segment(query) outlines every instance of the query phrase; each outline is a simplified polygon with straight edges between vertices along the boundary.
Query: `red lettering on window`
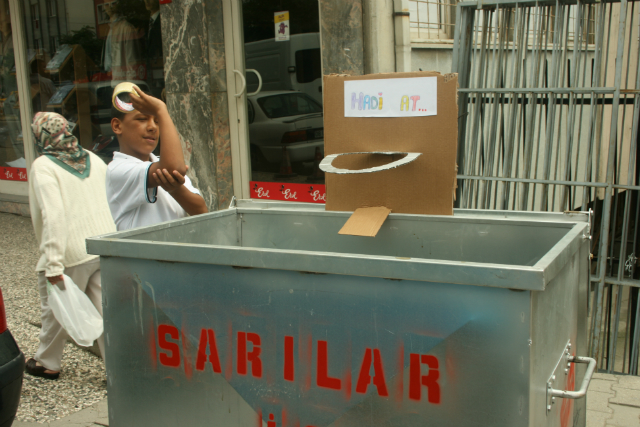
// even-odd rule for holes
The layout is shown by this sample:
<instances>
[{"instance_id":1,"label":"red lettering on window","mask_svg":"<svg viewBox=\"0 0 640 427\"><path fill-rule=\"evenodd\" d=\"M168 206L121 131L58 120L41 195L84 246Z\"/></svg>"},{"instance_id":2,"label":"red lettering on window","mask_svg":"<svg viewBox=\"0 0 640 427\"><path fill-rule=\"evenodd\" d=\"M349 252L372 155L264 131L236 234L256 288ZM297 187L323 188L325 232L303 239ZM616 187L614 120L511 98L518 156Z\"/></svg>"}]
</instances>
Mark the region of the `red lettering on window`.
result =
<instances>
[{"instance_id":1,"label":"red lettering on window","mask_svg":"<svg viewBox=\"0 0 640 427\"><path fill-rule=\"evenodd\" d=\"M260 344L261 340L259 335L255 333L238 332L237 357L237 371L239 375L247 375L247 363L250 362L251 366L252 375L257 378L262 378L262 365L260 357L261 351ZM247 352L247 340L253 344L251 352Z\"/></svg>"},{"instance_id":2,"label":"red lettering on window","mask_svg":"<svg viewBox=\"0 0 640 427\"><path fill-rule=\"evenodd\" d=\"M362 394L366 393L369 385L372 379L370 375L370 371L372 362L372 350L367 347L361 367L356 388L356 392ZM374 373L373 382L377 388L379 396L387 397L389 395L387 388L379 349L373 349L373 359Z\"/></svg>"},{"instance_id":3,"label":"red lettering on window","mask_svg":"<svg viewBox=\"0 0 640 427\"><path fill-rule=\"evenodd\" d=\"M337 378L333 378L328 376L328 356L327 341L318 341L317 360L317 385L320 387L332 389L337 390L341 390L341 380Z\"/></svg>"},{"instance_id":4,"label":"red lettering on window","mask_svg":"<svg viewBox=\"0 0 640 427\"><path fill-rule=\"evenodd\" d=\"M437 382L439 378L439 365L438 360L435 356L429 355L410 354L409 398L413 400L421 400L421 387L425 385L428 389L428 399L429 403L440 404L440 386ZM429 368L429 373L426 375L421 375L421 364L426 364Z\"/></svg>"},{"instance_id":5,"label":"red lettering on window","mask_svg":"<svg viewBox=\"0 0 640 427\"><path fill-rule=\"evenodd\" d=\"M204 370L207 359L207 355L206 351L208 346L209 352L208 361L211 363L213 371L216 373L221 373L221 369L214 330L210 329L202 329L199 344L196 365L196 369L200 371Z\"/></svg>"},{"instance_id":6,"label":"red lettering on window","mask_svg":"<svg viewBox=\"0 0 640 427\"><path fill-rule=\"evenodd\" d=\"M294 337L290 336L285 336L284 349L284 379L288 381L294 381Z\"/></svg>"},{"instance_id":7,"label":"red lettering on window","mask_svg":"<svg viewBox=\"0 0 640 427\"><path fill-rule=\"evenodd\" d=\"M167 334L174 340L179 340L179 331L175 326L165 325L158 325L158 345L162 350L166 350L171 353L160 352L159 360L162 365L169 367L180 367L180 350L178 344L173 342L169 342L165 339Z\"/></svg>"}]
</instances>

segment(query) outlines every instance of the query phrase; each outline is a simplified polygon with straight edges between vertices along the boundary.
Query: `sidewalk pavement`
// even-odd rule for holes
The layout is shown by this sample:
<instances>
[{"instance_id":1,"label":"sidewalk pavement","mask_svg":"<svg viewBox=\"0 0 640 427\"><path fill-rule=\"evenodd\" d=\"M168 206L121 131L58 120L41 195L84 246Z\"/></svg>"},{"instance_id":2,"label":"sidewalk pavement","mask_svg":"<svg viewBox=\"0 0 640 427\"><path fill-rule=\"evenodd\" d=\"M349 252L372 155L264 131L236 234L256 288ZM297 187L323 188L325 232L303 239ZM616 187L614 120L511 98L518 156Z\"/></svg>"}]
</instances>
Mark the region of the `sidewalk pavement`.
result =
<instances>
[{"instance_id":1,"label":"sidewalk pavement","mask_svg":"<svg viewBox=\"0 0 640 427\"><path fill-rule=\"evenodd\" d=\"M587 427L607 427L612 426L623 427L640 426L640 377L604 374L595 373L592 379L587 394Z\"/></svg>"},{"instance_id":2,"label":"sidewalk pavement","mask_svg":"<svg viewBox=\"0 0 640 427\"><path fill-rule=\"evenodd\" d=\"M640 427L640 377L604 374L595 373L591 382L587 396L587 427ZM108 426L107 398L90 407L59 420L44 424L14 421L13 427L87 427Z\"/></svg>"},{"instance_id":3,"label":"sidewalk pavement","mask_svg":"<svg viewBox=\"0 0 640 427\"><path fill-rule=\"evenodd\" d=\"M92 427L109 426L108 417L107 399L105 399L87 408L56 421L46 423L26 422L14 421L11 427Z\"/></svg>"}]
</instances>

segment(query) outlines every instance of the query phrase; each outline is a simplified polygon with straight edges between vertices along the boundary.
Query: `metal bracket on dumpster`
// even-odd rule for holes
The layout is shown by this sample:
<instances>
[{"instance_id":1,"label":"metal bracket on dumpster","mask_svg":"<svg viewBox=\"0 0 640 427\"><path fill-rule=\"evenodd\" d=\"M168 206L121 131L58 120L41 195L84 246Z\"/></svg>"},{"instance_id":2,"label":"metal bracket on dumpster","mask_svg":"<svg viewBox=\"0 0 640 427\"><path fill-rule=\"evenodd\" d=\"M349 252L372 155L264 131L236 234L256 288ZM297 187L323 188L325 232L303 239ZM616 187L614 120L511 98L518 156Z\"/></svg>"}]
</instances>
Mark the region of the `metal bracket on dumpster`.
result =
<instances>
[{"instance_id":1,"label":"metal bracket on dumpster","mask_svg":"<svg viewBox=\"0 0 640 427\"><path fill-rule=\"evenodd\" d=\"M590 382L596 367L596 360L588 357L571 356L571 343L569 340L554 370L547 382L547 414L551 411L552 407L555 403L557 398L579 399L585 396ZM575 391L560 390L552 388L557 380L562 384L566 384L566 376L570 373L571 363L581 363L588 364L586 373L579 390Z\"/></svg>"}]
</instances>

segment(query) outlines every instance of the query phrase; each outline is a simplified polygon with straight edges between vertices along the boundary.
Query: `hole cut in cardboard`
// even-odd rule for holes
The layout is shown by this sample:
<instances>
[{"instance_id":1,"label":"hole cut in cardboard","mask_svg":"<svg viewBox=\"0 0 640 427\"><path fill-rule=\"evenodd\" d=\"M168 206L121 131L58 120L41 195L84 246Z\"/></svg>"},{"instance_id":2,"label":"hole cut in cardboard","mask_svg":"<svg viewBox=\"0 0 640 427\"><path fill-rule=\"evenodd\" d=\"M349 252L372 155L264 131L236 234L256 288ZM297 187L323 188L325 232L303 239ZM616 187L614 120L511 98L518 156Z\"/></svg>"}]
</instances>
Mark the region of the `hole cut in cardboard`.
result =
<instances>
[{"instance_id":1,"label":"hole cut in cardboard","mask_svg":"<svg viewBox=\"0 0 640 427\"><path fill-rule=\"evenodd\" d=\"M359 152L355 153L342 153L330 155L325 157L320 164L319 168L326 173L349 174L370 173L393 169L412 162L419 157L422 153L394 152ZM372 163L381 162L375 157L384 156L383 164L361 169L346 169L333 165L334 160L342 156L352 156L355 155L363 155L368 157L367 162ZM397 160L391 161L396 157L401 157Z\"/></svg>"}]
</instances>

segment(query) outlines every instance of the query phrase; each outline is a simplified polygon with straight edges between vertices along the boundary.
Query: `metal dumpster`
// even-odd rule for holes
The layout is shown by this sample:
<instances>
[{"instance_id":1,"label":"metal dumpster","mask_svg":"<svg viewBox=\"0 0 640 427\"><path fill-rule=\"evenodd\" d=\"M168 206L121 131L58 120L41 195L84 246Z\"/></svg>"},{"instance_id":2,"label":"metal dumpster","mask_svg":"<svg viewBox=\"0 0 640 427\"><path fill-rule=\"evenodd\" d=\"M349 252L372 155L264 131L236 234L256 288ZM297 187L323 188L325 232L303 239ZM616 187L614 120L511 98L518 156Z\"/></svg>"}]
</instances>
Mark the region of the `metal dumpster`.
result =
<instances>
[{"instance_id":1,"label":"metal dumpster","mask_svg":"<svg viewBox=\"0 0 640 427\"><path fill-rule=\"evenodd\" d=\"M452 217L391 214L375 238L337 235L350 212L327 212L320 206L246 201L231 209L87 240L89 252L101 255L110 426L243 426L283 427L288 426L585 426L585 399L571 400L582 393L564 393L586 385L595 365L576 364L586 352L586 316L589 270L589 215L469 211L457 210Z\"/></svg>"}]
</instances>

